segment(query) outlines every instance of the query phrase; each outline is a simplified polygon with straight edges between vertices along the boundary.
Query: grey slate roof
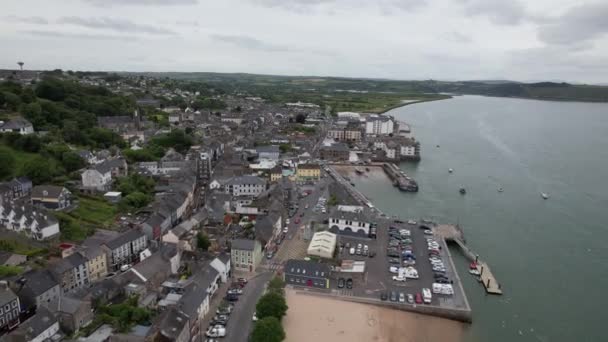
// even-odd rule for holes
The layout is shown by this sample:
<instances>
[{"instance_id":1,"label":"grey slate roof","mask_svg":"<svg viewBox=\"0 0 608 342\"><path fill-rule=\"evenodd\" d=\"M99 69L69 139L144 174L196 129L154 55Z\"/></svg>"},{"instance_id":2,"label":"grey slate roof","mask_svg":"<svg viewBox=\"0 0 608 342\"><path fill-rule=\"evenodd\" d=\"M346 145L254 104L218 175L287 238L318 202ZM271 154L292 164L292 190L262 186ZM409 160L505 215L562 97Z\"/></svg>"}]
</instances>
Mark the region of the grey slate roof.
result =
<instances>
[{"instance_id":1,"label":"grey slate roof","mask_svg":"<svg viewBox=\"0 0 608 342\"><path fill-rule=\"evenodd\" d=\"M266 181L260 177L248 175L244 175L239 177L235 177L229 180L226 184L227 185L242 185L246 184L261 185L265 185Z\"/></svg>"},{"instance_id":2,"label":"grey slate roof","mask_svg":"<svg viewBox=\"0 0 608 342\"><path fill-rule=\"evenodd\" d=\"M81 265L86 265L86 259L79 253L74 253L58 262L52 269L55 273L59 274L63 274L67 271L77 267Z\"/></svg>"},{"instance_id":3,"label":"grey slate roof","mask_svg":"<svg viewBox=\"0 0 608 342\"><path fill-rule=\"evenodd\" d=\"M185 313L174 307L170 307L169 309L163 312L159 318L158 327L160 333L171 341L175 341L179 335L183 330L189 319Z\"/></svg>"},{"instance_id":4,"label":"grey slate roof","mask_svg":"<svg viewBox=\"0 0 608 342\"><path fill-rule=\"evenodd\" d=\"M12 301L16 299L17 297L13 291L9 288L8 287L5 289L0 288L0 305L3 305Z\"/></svg>"},{"instance_id":5,"label":"grey slate roof","mask_svg":"<svg viewBox=\"0 0 608 342\"><path fill-rule=\"evenodd\" d=\"M18 117L4 123L0 128L3 129L8 129L12 130L19 129L30 126L32 126L32 124L27 120L23 118L19 117Z\"/></svg>"},{"instance_id":6,"label":"grey slate roof","mask_svg":"<svg viewBox=\"0 0 608 342\"><path fill-rule=\"evenodd\" d=\"M58 198L61 194L65 187L50 185L41 185L37 186L33 186L31 196L35 197Z\"/></svg>"},{"instance_id":7,"label":"grey slate roof","mask_svg":"<svg viewBox=\"0 0 608 342\"><path fill-rule=\"evenodd\" d=\"M57 322L56 317L44 307L40 307L36 309L36 314L24 322L20 324L17 329L6 336L6 340L3 339L3 341L15 342L20 341L31 341L33 340Z\"/></svg>"},{"instance_id":8,"label":"grey slate roof","mask_svg":"<svg viewBox=\"0 0 608 342\"><path fill-rule=\"evenodd\" d=\"M256 151L259 153L279 153L280 151L280 150L279 146L275 145L269 145L265 146L260 146L256 147Z\"/></svg>"},{"instance_id":9,"label":"grey slate roof","mask_svg":"<svg viewBox=\"0 0 608 342\"><path fill-rule=\"evenodd\" d=\"M124 245L141 237L145 234L135 229L130 229L117 237L111 240L106 243L106 246L112 250Z\"/></svg>"},{"instance_id":10,"label":"grey slate roof","mask_svg":"<svg viewBox=\"0 0 608 342\"><path fill-rule=\"evenodd\" d=\"M257 219L255 226L255 234L257 239L265 241L269 241L273 234L274 230L274 226L272 220L268 216L264 216Z\"/></svg>"},{"instance_id":11,"label":"grey slate roof","mask_svg":"<svg viewBox=\"0 0 608 342\"><path fill-rule=\"evenodd\" d=\"M185 291L179 303L182 311L192 318L196 317L196 311L207 295L207 289L212 283L219 273L207 263L203 269L193 275L193 282L185 288Z\"/></svg>"},{"instance_id":12,"label":"grey slate roof","mask_svg":"<svg viewBox=\"0 0 608 342\"><path fill-rule=\"evenodd\" d=\"M245 239L235 239L231 241L231 248L237 250L242 250L253 251L255 247L255 240Z\"/></svg>"},{"instance_id":13,"label":"grey slate roof","mask_svg":"<svg viewBox=\"0 0 608 342\"><path fill-rule=\"evenodd\" d=\"M330 269L328 265L314 261L310 261L295 259L289 259L286 263L284 269L285 274L306 275L321 277L329 277Z\"/></svg>"},{"instance_id":14,"label":"grey slate roof","mask_svg":"<svg viewBox=\"0 0 608 342\"><path fill-rule=\"evenodd\" d=\"M58 285L58 283L52 274L48 269L44 269L40 270L35 270L29 271L23 274L20 278L22 278L26 281L20 293L24 292L34 297L36 297L44 293L50 289Z\"/></svg>"}]
</instances>

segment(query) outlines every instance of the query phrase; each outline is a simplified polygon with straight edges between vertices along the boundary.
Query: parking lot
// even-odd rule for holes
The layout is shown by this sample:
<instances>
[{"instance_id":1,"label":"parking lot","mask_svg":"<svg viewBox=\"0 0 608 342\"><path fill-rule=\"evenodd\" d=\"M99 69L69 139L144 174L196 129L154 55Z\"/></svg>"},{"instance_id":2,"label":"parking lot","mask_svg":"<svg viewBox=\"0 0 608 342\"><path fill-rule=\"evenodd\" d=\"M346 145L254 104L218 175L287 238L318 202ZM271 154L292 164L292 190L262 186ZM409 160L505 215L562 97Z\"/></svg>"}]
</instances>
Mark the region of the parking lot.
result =
<instances>
[{"instance_id":1,"label":"parking lot","mask_svg":"<svg viewBox=\"0 0 608 342\"><path fill-rule=\"evenodd\" d=\"M371 239L339 235L339 244L343 247L339 253L339 258L343 260L362 260L366 262L366 274L364 279L354 279L352 289L338 288L338 279L332 282L332 287L341 295L373 298L391 301L391 291L397 296L392 301L400 302L399 297L403 292L404 305L408 305L408 294L412 295L414 302L416 302L416 294L420 294L421 300L424 287L433 290L433 284L436 280L432 265L429 259L429 246L427 240L428 236L436 242L432 245L438 250L435 263L439 264L435 269L443 275L442 281L450 284L454 293L448 294L432 293L431 305L449 308L455 308L466 309L467 307L463 292L448 254L444 240L425 233L418 222L396 222L392 220L377 219L377 239ZM417 272L418 279L407 279L403 281L394 281L392 276L402 277L405 273L392 273L388 271L391 265L403 267L403 252L407 249L411 250L413 256L404 260L415 260L415 265L411 265ZM389 245L389 231L398 232L404 228L410 232L410 236L404 236L403 240L409 239L406 243L400 244L398 255L391 257L387 256L387 249ZM372 257L363 255L351 255L347 244L356 249L360 243L363 249L368 245L369 254L376 254ZM407 275L415 275L414 271ZM392 259L393 264L388 262Z\"/></svg>"}]
</instances>

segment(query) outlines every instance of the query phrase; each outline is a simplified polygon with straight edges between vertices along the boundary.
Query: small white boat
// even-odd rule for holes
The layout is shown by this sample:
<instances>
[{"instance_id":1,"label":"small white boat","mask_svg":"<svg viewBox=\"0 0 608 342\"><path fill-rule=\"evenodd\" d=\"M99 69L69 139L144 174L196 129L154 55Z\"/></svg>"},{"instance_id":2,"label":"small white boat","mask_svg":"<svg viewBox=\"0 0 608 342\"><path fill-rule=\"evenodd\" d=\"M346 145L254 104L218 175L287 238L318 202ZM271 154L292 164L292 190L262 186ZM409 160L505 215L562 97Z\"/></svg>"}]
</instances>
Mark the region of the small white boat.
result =
<instances>
[{"instance_id":1,"label":"small white boat","mask_svg":"<svg viewBox=\"0 0 608 342\"><path fill-rule=\"evenodd\" d=\"M549 198L549 195L546 193L541 193L541 197L546 200L547 199Z\"/></svg>"},{"instance_id":2,"label":"small white boat","mask_svg":"<svg viewBox=\"0 0 608 342\"><path fill-rule=\"evenodd\" d=\"M449 168L448 171L449 173L453 173L453 169L451 168Z\"/></svg>"},{"instance_id":3,"label":"small white boat","mask_svg":"<svg viewBox=\"0 0 608 342\"><path fill-rule=\"evenodd\" d=\"M480 271L479 271L476 269L471 269L470 268L469 273L473 275L478 276L480 275Z\"/></svg>"}]
</instances>

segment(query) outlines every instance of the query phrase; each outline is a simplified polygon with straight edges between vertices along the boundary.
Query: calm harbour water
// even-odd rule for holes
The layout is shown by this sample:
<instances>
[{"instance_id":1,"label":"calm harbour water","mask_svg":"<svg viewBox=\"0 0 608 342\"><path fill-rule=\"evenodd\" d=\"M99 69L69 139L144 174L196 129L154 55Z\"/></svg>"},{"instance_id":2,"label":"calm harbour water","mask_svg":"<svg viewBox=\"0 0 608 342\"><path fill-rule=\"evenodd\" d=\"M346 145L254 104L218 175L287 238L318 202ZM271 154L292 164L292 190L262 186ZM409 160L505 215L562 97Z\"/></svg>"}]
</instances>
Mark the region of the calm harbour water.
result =
<instances>
[{"instance_id":1,"label":"calm harbour water","mask_svg":"<svg viewBox=\"0 0 608 342\"><path fill-rule=\"evenodd\" d=\"M608 281L608 137L608 104L540 101L472 96L460 96L452 99L405 106L387 113L411 124L414 136L422 143L422 160L419 164L403 163L399 166L419 182L421 192L414 194L401 193L386 182L364 177L355 177L356 186L387 214L411 218L429 217L441 222L461 223L469 246L488 262L505 292L504 296L486 296L481 286L467 274L467 261L461 257L456 259L474 315L474 323L468 328L467 341L479 342L492 341L607 341L606 331L602 326L606 318ZM462 197L457 190L463 185L468 193ZM541 192L549 193L550 199L542 200ZM501 187L505 189L501 194L496 190Z\"/></svg>"}]
</instances>

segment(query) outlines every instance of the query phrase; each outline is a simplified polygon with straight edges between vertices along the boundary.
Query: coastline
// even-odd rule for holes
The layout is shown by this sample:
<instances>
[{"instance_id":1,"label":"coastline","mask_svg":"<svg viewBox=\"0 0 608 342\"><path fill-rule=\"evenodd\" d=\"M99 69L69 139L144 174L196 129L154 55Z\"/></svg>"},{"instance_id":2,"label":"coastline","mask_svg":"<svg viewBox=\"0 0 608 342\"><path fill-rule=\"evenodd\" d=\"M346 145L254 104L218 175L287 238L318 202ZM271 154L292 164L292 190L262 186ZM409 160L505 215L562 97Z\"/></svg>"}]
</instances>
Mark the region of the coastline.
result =
<instances>
[{"instance_id":1,"label":"coastline","mask_svg":"<svg viewBox=\"0 0 608 342\"><path fill-rule=\"evenodd\" d=\"M425 99L422 99L410 102L407 102L396 105L386 108L379 112L375 113L381 115L391 110L405 106L415 104L426 102L436 101L448 99L452 98L454 96L448 95L441 95L441 97Z\"/></svg>"}]
</instances>

